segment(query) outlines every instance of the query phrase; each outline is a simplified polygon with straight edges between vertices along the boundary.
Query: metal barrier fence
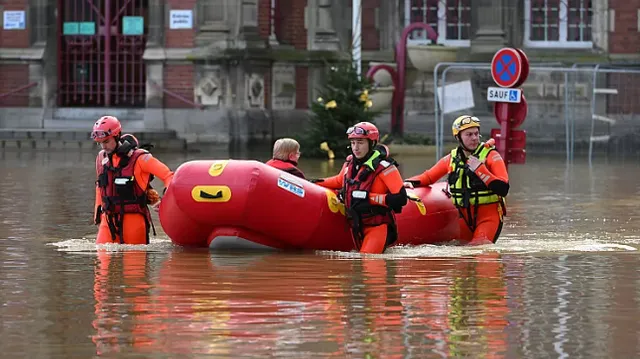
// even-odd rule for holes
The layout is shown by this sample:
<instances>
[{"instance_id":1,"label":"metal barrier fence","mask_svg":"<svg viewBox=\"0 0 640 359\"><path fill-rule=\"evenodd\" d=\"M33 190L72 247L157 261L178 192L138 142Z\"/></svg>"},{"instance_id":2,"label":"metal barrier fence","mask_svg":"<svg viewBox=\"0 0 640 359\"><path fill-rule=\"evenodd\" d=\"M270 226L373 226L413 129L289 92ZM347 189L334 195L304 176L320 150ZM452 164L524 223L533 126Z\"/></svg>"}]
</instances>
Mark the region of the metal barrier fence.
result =
<instances>
[{"instance_id":1,"label":"metal barrier fence","mask_svg":"<svg viewBox=\"0 0 640 359\"><path fill-rule=\"evenodd\" d=\"M573 161L576 144L588 154L590 162L596 148L608 150L625 142L636 129L640 129L640 111L640 70L620 68L608 68L598 65L564 67L543 65L531 67L528 79L521 87L528 104L528 118L520 128L526 130L528 147L531 142L539 150L560 150L559 146L564 147L568 161ZM496 86L491 76L490 63L439 63L434 70L434 90L436 159L443 156L445 129L452 120L464 112L473 114L479 117L492 128L499 128L493 113L493 104L487 100L487 88ZM453 90L464 81L469 81L472 89L473 107L458 111L448 109L451 103L470 102L463 91Z\"/></svg>"}]
</instances>

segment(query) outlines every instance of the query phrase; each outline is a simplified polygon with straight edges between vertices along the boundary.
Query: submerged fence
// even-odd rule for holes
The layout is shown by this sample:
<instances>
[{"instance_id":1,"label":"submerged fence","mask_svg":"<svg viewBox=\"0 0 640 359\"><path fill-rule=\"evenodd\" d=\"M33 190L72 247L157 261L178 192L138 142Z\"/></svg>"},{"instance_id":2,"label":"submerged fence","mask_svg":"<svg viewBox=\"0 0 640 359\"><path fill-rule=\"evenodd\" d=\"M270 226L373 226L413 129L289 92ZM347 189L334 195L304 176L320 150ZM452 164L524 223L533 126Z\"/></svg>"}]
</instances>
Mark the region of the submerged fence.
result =
<instances>
[{"instance_id":1,"label":"submerged fence","mask_svg":"<svg viewBox=\"0 0 640 359\"><path fill-rule=\"evenodd\" d=\"M527 131L527 147L539 152L565 150L568 161L573 161L576 150L588 153L590 161L595 151L631 151L639 142L632 133L640 131L640 69L610 68L599 65L563 67L557 66L533 65L526 83L521 86L528 105L527 119L520 128ZM444 137L449 135L448 126L454 118L463 113L471 113L481 118L482 122L492 128L499 128L493 113L493 103L487 100L487 88L496 86L492 79L489 63L439 63L434 70L435 140L437 148L436 157L440 158L443 154Z\"/></svg>"}]
</instances>

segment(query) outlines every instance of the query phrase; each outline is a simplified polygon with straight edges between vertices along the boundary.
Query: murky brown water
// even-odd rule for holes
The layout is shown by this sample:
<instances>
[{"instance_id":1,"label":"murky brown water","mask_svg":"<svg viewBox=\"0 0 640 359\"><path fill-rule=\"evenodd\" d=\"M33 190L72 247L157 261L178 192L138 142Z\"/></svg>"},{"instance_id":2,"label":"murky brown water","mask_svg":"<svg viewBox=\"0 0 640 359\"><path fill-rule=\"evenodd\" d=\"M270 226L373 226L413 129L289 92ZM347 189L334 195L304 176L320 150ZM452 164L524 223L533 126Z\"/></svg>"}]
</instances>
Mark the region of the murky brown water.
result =
<instances>
[{"instance_id":1,"label":"murky brown water","mask_svg":"<svg viewBox=\"0 0 640 359\"><path fill-rule=\"evenodd\" d=\"M640 353L640 208L638 204L640 167L637 162L596 162L591 170L583 160L568 167L563 159L531 158L526 166L512 166L508 220L498 245L475 248L425 246L393 249L385 255L363 258L357 254L326 252L311 254L219 254L175 248L162 232L145 248L113 245L96 248L92 221L94 153L32 153L0 152L0 351L4 357L46 358L50 357L83 358L104 355L112 357L165 357L410 358L468 357L477 358L553 358L557 357L630 358ZM337 172L341 164L304 160L301 167L311 178ZM435 161L429 158L399 158L404 175L414 175ZM186 160L206 157L228 158L228 154L156 155L173 168Z\"/></svg>"}]
</instances>

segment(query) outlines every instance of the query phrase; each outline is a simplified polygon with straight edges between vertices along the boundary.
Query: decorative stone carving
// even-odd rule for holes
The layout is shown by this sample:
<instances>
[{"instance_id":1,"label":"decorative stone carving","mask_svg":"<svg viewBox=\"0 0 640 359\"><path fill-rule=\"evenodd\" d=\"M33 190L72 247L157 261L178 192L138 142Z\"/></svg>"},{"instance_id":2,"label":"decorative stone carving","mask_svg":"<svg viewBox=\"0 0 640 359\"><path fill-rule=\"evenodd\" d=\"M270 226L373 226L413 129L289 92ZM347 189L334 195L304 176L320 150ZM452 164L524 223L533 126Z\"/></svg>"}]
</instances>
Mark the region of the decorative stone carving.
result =
<instances>
[{"instance_id":1,"label":"decorative stone carving","mask_svg":"<svg viewBox=\"0 0 640 359\"><path fill-rule=\"evenodd\" d=\"M246 96L248 103L250 107L255 107L264 108L264 80L263 76L256 74L252 74L250 75L246 75L246 82L245 87L247 96Z\"/></svg>"},{"instance_id":2,"label":"decorative stone carving","mask_svg":"<svg viewBox=\"0 0 640 359\"><path fill-rule=\"evenodd\" d=\"M294 109L295 107L296 96L295 77L295 68L293 65L283 64L277 64L273 66L272 77L272 108L275 110Z\"/></svg>"},{"instance_id":3,"label":"decorative stone carving","mask_svg":"<svg viewBox=\"0 0 640 359\"><path fill-rule=\"evenodd\" d=\"M222 96L222 89L221 82L217 75L212 73L210 73L200 80L194 90L195 90L196 100L203 105L210 106L219 106Z\"/></svg>"}]
</instances>

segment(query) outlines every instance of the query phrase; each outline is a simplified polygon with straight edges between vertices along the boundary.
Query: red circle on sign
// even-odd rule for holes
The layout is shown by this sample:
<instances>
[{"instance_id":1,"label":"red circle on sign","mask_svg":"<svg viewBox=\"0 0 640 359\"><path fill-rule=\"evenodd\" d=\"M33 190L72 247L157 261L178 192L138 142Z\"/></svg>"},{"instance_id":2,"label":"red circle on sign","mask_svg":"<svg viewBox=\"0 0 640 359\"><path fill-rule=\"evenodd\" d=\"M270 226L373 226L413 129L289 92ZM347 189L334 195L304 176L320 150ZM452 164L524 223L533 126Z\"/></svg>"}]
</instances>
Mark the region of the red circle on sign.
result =
<instances>
[{"instance_id":1,"label":"red circle on sign","mask_svg":"<svg viewBox=\"0 0 640 359\"><path fill-rule=\"evenodd\" d=\"M491 72L493 80L499 87L510 88L515 86L521 78L523 66L522 65L522 58L519 52L512 48L504 48L497 51L492 60L491 65Z\"/></svg>"},{"instance_id":2,"label":"red circle on sign","mask_svg":"<svg viewBox=\"0 0 640 359\"><path fill-rule=\"evenodd\" d=\"M514 49L519 52L521 57L522 63L522 69L520 77L518 81L513 87L520 87L527 79L529 74L530 68L530 64L528 58L524 52L524 51L518 48Z\"/></svg>"},{"instance_id":3,"label":"red circle on sign","mask_svg":"<svg viewBox=\"0 0 640 359\"><path fill-rule=\"evenodd\" d=\"M521 102L517 103L495 102L494 107L494 114L497 121L499 125L504 121L511 121L512 128L516 128L520 126L525 120L527 115L528 109L528 105L524 96L524 94L522 94Z\"/></svg>"}]
</instances>

